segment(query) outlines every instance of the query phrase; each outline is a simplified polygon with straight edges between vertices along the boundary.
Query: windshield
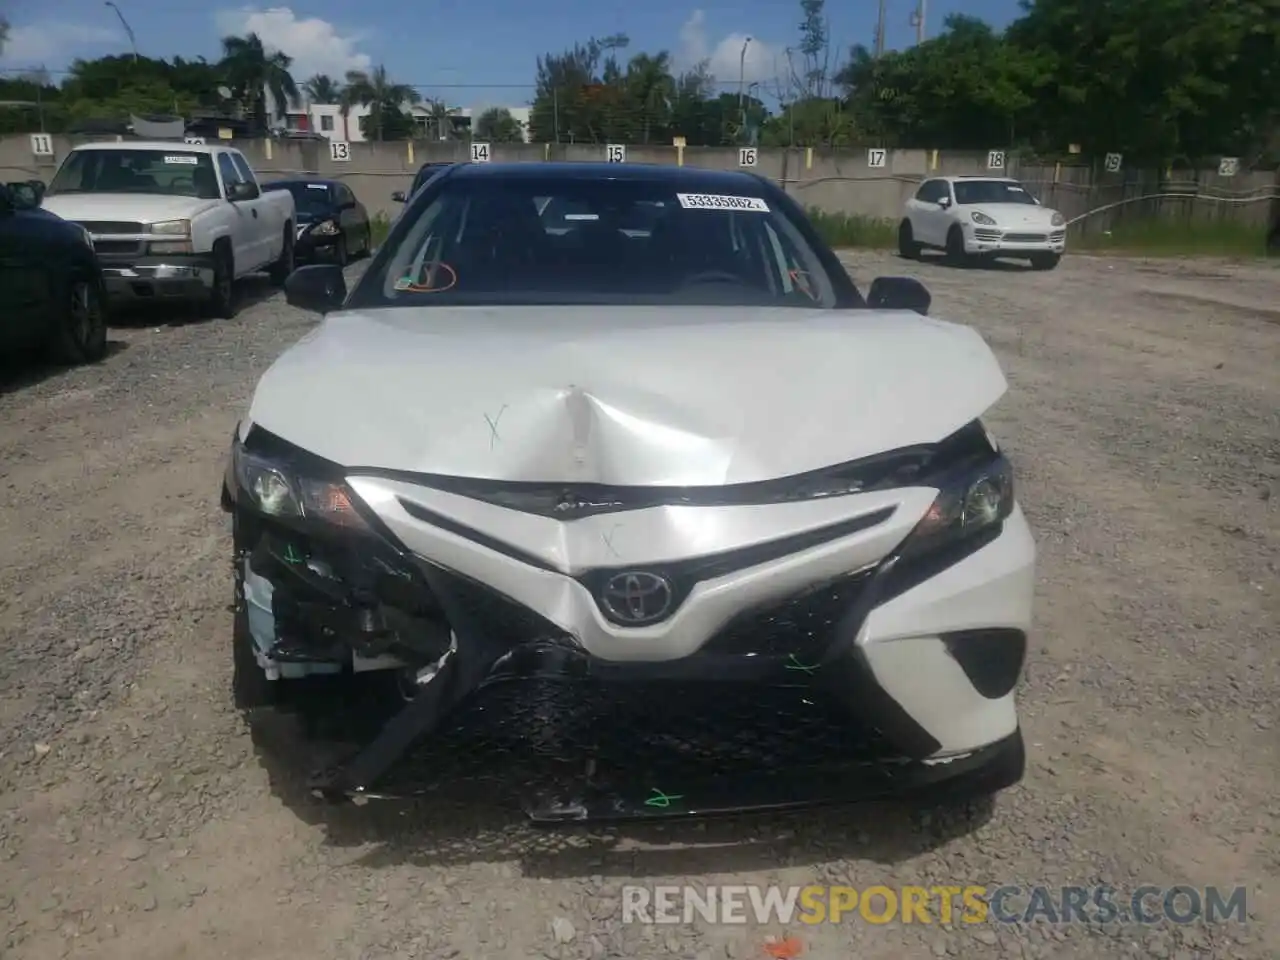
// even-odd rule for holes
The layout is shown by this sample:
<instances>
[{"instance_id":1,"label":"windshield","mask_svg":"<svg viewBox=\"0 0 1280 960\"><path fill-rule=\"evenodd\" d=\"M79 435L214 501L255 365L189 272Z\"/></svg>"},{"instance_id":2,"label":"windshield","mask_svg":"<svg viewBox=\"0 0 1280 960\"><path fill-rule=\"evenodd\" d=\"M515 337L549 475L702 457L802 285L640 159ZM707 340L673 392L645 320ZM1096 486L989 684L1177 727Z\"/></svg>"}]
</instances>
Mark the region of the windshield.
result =
<instances>
[{"instance_id":1,"label":"windshield","mask_svg":"<svg viewBox=\"0 0 1280 960\"><path fill-rule=\"evenodd\" d=\"M220 193L210 154L190 152L176 147L171 150L79 149L72 152L57 172L47 191L46 196L77 193L130 193L181 196L205 199L219 199Z\"/></svg>"},{"instance_id":2,"label":"windshield","mask_svg":"<svg viewBox=\"0 0 1280 960\"><path fill-rule=\"evenodd\" d=\"M1038 203L1021 184L1015 182L1000 180L957 180L953 184L957 205L985 203L1008 203L1034 205Z\"/></svg>"},{"instance_id":3,"label":"windshield","mask_svg":"<svg viewBox=\"0 0 1280 960\"><path fill-rule=\"evenodd\" d=\"M303 214L319 215L332 212L332 202L328 185L321 183L290 182L264 185L265 191L282 190L290 192L294 198L296 210Z\"/></svg>"},{"instance_id":4,"label":"windshield","mask_svg":"<svg viewBox=\"0 0 1280 960\"><path fill-rule=\"evenodd\" d=\"M356 299L364 305L531 304L552 303L750 305L832 308L839 297L821 258L785 212L773 208L750 188L733 195L681 194L671 182L602 179L487 177L453 179L423 209L411 211L388 243L386 253L362 281Z\"/></svg>"}]
</instances>

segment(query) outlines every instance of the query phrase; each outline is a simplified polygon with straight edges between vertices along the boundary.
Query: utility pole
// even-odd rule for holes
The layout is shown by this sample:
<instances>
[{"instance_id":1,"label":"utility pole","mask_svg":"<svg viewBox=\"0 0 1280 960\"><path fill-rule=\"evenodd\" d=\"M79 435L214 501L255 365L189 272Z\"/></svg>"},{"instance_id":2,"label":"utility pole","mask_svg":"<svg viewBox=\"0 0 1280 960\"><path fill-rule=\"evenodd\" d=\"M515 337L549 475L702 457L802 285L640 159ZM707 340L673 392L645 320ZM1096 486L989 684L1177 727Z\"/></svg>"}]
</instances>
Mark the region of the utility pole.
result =
<instances>
[{"instance_id":1,"label":"utility pole","mask_svg":"<svg viewBox=\"0 0 1280 960\"><path fill-rule=\"evenodd\" d=\"M138 55L135 35L117 4L111 0L105 0L105 5L113 9L120 21L130 41L132 50L132 58L135 65L138 61Z\"/></svg>"},{"instance_id":2,"label":"utility pole","mask_svg":"<svg viewBox=\"0 0 1280 960\"><path fill-rule=\"evenodd\" d=\"M874 55L877 60L883 56L885 45L885 33L887 0L879 0L878 12L874 48Z\"/></svg>"},{"instance_id":3,"label":"utility pole","mask_svg":"<svg viewBox=\"0 0 1280 960\"><path fill-rule=\"evenodd\" d=\"M927 0L917 0L917 9L912 14L910 20L911 25L916 28L916 39L917 45L921 44L925 41L926 35L926 22Z\"/></svg>"}]
</instances>

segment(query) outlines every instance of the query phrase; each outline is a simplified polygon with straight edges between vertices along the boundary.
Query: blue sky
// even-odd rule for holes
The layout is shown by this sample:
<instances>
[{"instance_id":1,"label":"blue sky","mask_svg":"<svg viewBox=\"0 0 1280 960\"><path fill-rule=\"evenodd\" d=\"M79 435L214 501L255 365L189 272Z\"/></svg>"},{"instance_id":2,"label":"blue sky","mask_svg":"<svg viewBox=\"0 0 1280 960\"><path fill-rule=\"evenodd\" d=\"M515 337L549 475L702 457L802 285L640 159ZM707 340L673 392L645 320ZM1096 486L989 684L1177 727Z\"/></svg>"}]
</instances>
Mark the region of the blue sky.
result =
<instances>
[{"instance_id":1,"label":"blue sky","mask_svg":"<svg viewBox=\"0 0 1280 960\"><path fill-rule=\"evenodd\" d=\"M512 0L366 0L296 0L291 4L251 6L171 0L116 0L135 34L141 55L217 57L219 36L256 30L267 43L293 56L298 81L317 71L340 76L346 70L384 63L395 80L419 86L422 92L460 106L525 103L531 98L536 56L588 38L620 32L630 35L632 51L669 50L681 66L707 57L722 84L736 89L743 38L751 36L746 63L747 81L760 80L766 90L785 67L784 48L797 43L800 12L797 0ZM0 58L0 71L42 66L56 74L75 57L128 51L128 42L114 11L99 0L10 0L5 5L12 25L10 46ZM843 53L854 42L873 43L877 0L835 0L827 5L833 47ZM948 13L966 12L1002 26L1018 14L1017 0L928 0L928 27L935 33ZM908 21L916 0L888 0L887 43L892 48L914 42L914 29Z\"/></svg>"}]
</instances>

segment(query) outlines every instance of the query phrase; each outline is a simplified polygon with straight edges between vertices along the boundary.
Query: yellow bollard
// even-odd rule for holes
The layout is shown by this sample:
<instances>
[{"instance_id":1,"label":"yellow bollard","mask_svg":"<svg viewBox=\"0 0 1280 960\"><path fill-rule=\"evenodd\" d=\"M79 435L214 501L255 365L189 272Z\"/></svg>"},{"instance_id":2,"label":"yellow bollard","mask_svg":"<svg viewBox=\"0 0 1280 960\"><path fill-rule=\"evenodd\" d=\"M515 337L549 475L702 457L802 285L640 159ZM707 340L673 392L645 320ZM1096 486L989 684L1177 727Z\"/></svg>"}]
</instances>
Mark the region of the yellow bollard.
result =
<instances>
[{"instance_id":1,"label":"yellow bollard","mask_svg":"<svg viewBox=\"0 0 1280 960\"><path fill-rule=\"evenodd\" d=\"M805 162L806 170L812 169L813 159L813 147L806 147L806 158Z\"/></svg>"},{"instance_id":2,"label":"yellow bollard","mask_svg":"<svg viewBox=\"0 0 1280 960\"><path fill-rule=\"evenodd\" d=\"M677 157L677 166L683 166L684 150L684 144L676 145Z\"/></svg>"},{"instance_id":3,"label":"yellow bollard","mask_svg":"<svg viewBox=\"0 0 1280 960\"><path fill-rule=\"evenodd\" d=\"M407 140L407 159L408 165L412 167L415 162L415 155L414 144L412 140Z\"/></svg>"}]
</instances>

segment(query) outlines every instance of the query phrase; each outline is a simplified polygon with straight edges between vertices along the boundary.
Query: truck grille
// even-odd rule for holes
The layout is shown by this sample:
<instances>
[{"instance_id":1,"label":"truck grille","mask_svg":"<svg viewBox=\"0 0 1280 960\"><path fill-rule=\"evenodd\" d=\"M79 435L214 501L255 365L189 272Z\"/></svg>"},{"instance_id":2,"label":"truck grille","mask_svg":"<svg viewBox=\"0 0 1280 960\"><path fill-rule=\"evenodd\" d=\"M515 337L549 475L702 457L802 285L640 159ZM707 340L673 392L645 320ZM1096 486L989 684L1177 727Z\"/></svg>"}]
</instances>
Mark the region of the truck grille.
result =
<instances>
[{"instance_id":1,"label":"truck grille","mask_svg":"<svg viewBox=\"0 0 1280 960\"><path fill-rule=\"evenodd\" d=\"M142 252L142 245L139 241L125 240L105 240L94 238L94 250L100 254L115 254L119 255L138 254Z\"/></svg>"},{"instance_id":2,"label":"truck grille","mask_svg":"<svg viewBox=\"0 0 1280 960\"><path fill-rule=\"evenodd\" d=\"M109 221L76 221L92 234L140 234L146 232L146 225L139 222Z\"/></svg>"}]
</instances>

